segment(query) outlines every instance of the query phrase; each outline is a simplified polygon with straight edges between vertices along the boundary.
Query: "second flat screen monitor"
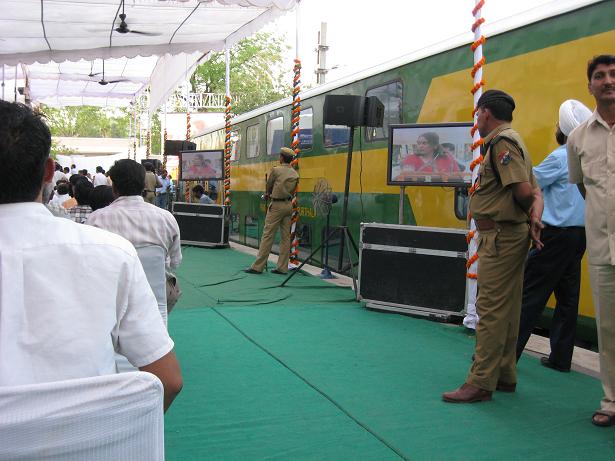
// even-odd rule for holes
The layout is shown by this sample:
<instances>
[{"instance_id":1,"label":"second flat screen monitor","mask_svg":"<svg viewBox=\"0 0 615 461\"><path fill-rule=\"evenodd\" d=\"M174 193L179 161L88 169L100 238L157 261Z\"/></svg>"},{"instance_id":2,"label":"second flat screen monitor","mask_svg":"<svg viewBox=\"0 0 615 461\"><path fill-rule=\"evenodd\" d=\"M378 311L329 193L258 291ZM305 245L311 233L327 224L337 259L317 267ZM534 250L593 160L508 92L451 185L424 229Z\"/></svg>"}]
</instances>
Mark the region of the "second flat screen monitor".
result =
<instances>
[{"instance_id":1,"label":"second flat screen monitor","mask_svg":"<svg viewBox=\"0 0 615 461\"><path fill-rule=\"evenodd\" d=\"M223 161L223 150L199 150L195 151L182 151L180 154L180 180L184 181L207 180L221 180L224 178Z\"/></svg>"},{"instance_id":2,"label":"second flat screen monitor","mask_svg":"<svg viewBox=\"0 0 615 461\"><path fill-rule=\"evenodd\" d=\"M462 186L470 184L471 178L470 164L472 160L472 153L471 149L472 141L470 134L471 123L445 123L437 124L390 125L387 180L388 185L431 185Z\"/></svg>"}]
</instances>

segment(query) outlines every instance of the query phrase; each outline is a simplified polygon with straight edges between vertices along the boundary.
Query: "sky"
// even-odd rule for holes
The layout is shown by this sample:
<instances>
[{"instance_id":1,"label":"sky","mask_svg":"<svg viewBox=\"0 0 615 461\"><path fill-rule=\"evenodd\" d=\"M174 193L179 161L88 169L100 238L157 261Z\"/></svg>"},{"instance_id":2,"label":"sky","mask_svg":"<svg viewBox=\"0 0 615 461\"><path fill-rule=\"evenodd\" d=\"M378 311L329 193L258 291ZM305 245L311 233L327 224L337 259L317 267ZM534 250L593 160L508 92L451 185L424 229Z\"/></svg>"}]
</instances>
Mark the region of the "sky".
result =
<instances>
[{"instance_id":1,"label":"sky","mask_svg":"<svg viewBox=\"0 0 615 461\"><path fill-rule=\"evenodd\" d=\"M327 22L327 41L330 48L327 54L327 68L333 68L326 77L329 82L456 36L465 33L468 41L473 37L470 31L473 21L472 10L476 3L472 0L301 0L300 12L299 57L302 62L302 81L304 85L315 85L316 49L320 22ZM486 0L482 11L486 30L496 22L532 9L541 8L551 9L563 5L588 3L582 0ZM296 47L296 24L295 13L291 12L278 19L264 30L286 35L286 40L290 48L285 64L291 70Z\"/></svg>"}]
</instances>

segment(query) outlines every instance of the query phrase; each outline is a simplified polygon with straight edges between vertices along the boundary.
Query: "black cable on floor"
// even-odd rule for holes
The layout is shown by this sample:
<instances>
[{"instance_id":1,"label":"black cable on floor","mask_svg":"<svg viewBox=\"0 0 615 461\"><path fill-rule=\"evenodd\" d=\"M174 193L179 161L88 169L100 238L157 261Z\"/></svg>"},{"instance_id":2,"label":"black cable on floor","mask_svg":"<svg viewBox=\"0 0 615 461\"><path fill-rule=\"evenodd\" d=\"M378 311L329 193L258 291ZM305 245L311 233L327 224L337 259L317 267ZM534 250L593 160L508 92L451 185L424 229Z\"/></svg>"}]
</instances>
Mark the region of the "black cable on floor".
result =
<instances>
[{"instance_id":1,"label":"black cable on floor","mask_svg":"<svg viewBox=\"0 0 615 461\"><path fill-rule=\"evenodd\" d=\"M331 397L293 369L282 360L247 334L237 325L231 320L215 308L211 308L215 312L239 333L258 348L268 355L307 385L326 399L348 417L378 440L401 458L402 460L411 460L398 449L389 443L365 424L360 421Z\"/></svg>"}]
</instances>

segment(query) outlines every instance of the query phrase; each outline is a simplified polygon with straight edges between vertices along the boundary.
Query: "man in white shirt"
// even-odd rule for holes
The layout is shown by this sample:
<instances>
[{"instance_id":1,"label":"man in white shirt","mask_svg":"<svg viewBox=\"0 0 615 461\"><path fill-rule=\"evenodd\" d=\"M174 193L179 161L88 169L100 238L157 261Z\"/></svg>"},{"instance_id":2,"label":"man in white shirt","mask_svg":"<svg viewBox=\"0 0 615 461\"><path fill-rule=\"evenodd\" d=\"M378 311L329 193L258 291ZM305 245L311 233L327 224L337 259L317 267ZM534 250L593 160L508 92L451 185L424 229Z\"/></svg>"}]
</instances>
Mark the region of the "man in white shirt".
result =
<instances>
[{"instance_id":1,"label":"man in white shirt","mask_svg":"<svg viewBox=\"0 0 615 461\"><path fill-rule=\"evenodd\" d=\"M136 247L148 245L156 245L161 247L165 250L166 258L167 284L168 291L177 283L172 271L179 266L182 260L179 227L174 216L168 211L146 202L142 196L145 185L145 167L131 159L123 159L115 162L109 171L114 193L118 198L108 206L94 212L88 217L86 224L101 228L120 235L128 240Z\"/></svg>"},{"instance_id":2,"label":"man in white shirt","mask_svg":"<svg viewBox=\"0 0 615 461\"><path fill-rule=\"evenodd\" d=\"M592 417L592 423L598 426L610 426L615 424L615 201L612 197L615 193L615 55L600 55L595 57L587 64L588 90L596 100L597 108L589 118L569 134L567 146L570 183L576 184L581 194L585 199L585 221L590 279L597 323L601 378L604 394L600 407Z\"/></svg>"},{"instance_id":3,"label":"man in white shirt","mask_svg":"<svg viewBox=\"0 0 615 461\"><path fill-rule=\"evenodd\" d=\"M0 386L21 385L112 374L116 372L114 351L127 357L134 366L158 376L164 387L165 410L182 388L181 372L173 350L174 344L167 332L158 310L157 303L133 246L121 237L102 230L76 224L66 219L57 219L40 203L43 185L52 181L55 163L49 157L51 139L49 128L25 105L0 101L0 161L9 171L18 172L0 183L0 321ZM52 278L49 270L53 266Z\"/></svg>"},{"instance_id":4,"label":"man in white shirt","mask_svg":"<svg viewBox=\"0 0 615 461\"><path fill-rule=\"evenodd\" d=\"M101 166L97 166L96 168L96 172L93 179L93 183L94 187L102 185L108 185L107 177L104 175L104 171L102 167Z\"/></svg>"}]
</instances>

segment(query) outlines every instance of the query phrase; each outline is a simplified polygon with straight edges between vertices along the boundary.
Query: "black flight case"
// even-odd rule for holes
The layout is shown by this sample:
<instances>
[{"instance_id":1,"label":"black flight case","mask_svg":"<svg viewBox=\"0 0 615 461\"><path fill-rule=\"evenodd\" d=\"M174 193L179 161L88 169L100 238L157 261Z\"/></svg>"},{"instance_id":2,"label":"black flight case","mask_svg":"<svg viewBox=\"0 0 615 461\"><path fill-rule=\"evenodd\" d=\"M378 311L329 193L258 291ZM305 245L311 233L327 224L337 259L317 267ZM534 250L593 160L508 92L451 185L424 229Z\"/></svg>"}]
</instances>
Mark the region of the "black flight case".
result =
<instances>
[{"instance_id":1,"label":"black flight case","mask_svg":"<svg viewBox=\"0 0 615 461\"><path fill-rule=\"evenodd\" d=\"M198 246L213 247L229 247L229 226L230 208L224 205L178 202L173 202L172 212L178 223L180 230L181 243Z\"/></svg>"},{"instance_id":2,"label":"black flight case","mask_svg":"<svg viewBox=\"0 0 615 461\"><path fill-rule=\"evenodd\" d=\"M427 317L435 320L457 322L463 318L467 301L467 282L466 273L467 251L466 231L461 229L439 228L371 223L362 223L360 234L359 283L358 291L359 299L366 302L366 307L377 310L389 311Z\"/></svg>"}]
</instances>

